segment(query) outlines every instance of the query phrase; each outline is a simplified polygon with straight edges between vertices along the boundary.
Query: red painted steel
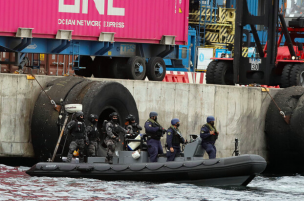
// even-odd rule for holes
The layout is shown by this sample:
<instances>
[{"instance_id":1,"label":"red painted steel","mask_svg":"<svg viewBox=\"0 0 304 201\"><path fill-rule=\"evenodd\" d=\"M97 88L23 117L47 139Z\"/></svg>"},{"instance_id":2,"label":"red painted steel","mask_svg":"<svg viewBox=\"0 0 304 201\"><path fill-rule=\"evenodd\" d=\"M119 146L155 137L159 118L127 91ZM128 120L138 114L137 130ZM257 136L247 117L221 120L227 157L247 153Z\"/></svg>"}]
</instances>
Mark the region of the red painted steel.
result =
<instances>
[{"instance_id":1,"label":"red painted steel","mask_svg":"<svg viewBox=\"0 0 304 201\"><path fill-rule=\"evenodd\" d=\"M55 38L56 34L58 30L73 30L72 34L73 39L90 40L97 40L101 32L111 32L115 33L115 42L122 42L159 43L163 35L171 35L176 36L176 44L187 44L188 24L189 0L48 0L0 0L0 16L1 20L0 35L5 36L15 36L18 28L33 28L33 37L46 38Z\"/></svg>"}]
</instances>

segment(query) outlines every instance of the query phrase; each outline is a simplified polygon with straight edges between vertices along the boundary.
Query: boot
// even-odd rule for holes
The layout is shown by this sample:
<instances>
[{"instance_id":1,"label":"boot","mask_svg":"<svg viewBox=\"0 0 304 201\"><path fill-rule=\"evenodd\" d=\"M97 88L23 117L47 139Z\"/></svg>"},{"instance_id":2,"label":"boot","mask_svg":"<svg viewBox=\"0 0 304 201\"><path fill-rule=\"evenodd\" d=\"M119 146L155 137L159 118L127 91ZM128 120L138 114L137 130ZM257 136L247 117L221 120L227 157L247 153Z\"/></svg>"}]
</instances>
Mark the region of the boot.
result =
<instances>
[{"instance_id":1,"label":"boot","mask_svg":"<svg viewBox=\"0 0 304 201\"><path fill-rule=\"evenodd\" d=\"M73 155L69 153L68 154L66 162L68 163L71 163Z\"/></svg>"},{"instance_id":2,"label":"boot","mask_svg":"<svg viewBox=\"0 0 304 201\"><path fill-rule=\"evenodd\" d=\"M108 157L108 162L109 164L113 164L113 157Z\"/></svg>"}]
</instances>

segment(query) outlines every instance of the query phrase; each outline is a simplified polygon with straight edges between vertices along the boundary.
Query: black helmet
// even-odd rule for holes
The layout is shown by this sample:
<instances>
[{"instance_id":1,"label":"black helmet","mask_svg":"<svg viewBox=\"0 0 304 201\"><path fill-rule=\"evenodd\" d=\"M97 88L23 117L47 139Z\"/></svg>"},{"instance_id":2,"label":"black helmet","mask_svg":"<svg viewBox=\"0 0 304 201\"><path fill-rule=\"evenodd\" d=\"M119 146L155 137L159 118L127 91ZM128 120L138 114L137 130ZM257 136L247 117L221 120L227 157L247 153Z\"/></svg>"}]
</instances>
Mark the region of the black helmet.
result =
<instances>
[{"instance_id":1,"label":"black helmet","mask_svg":"<svg viewBox=\"0 0 304 201\"><path fill-rule=\"evenodd\" d=\"M76 112L75 116L76 114L76 119L79 120L84 118L84 115L82 111L80 111ZM83 118L80 118L80 116L83 116Z\"/></svg>"},{"instance_id":2,"label":"black helmet","mask_svg":"<svg viewBox=\"0 0 304 201\"><path fill-rule=\"evenodd\" d=\"M95 119L98 119L98 116L94 114L90 114L89 119L90 122L95 123L96 122Z\"/></svg>"},{"instance_id":3,"label":"black helmet","mask_svg":"<svg viewBox=\"0 0 304 201\"><path fill-rule=\"evenodd\" d=\"M114 112L109 115L110 119L113 119L113 116L117 116L118 119L118 113L116 112Z\"/></svg>"},{"instance_id":4,"label":"black helmet","mask_svg":"<svg viewBox=\"0 0 304 201\"><path fill-rule=\"evenodd\" d=\"M132 122L130 121L135 121L135 116L134 116L131 114L129 114L126 119L127 121Z\"/></svg>"}]
</instances>

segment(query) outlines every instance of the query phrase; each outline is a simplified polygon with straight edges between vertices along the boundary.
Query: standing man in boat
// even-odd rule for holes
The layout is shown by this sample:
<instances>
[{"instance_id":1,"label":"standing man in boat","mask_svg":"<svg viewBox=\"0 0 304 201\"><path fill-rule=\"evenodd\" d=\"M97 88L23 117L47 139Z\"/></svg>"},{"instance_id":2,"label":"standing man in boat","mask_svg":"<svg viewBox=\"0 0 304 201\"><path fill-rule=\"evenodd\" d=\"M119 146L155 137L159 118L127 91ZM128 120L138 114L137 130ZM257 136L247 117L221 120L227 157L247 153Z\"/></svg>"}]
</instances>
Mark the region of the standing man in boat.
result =
<instances>
[{"instance_id":1,"label":"standing man in boat","mask_svg":"<svg viewBox=\"0 0 304 201\"><path fill-rule=\"evenodd\" d=\"M79 150L79 162L82 163L84 162L84 152L85 144L87 144L88 140L88 139L85 132L86 126L84 122L84 117L83 112L76 112L76 120L69 122L66 128L65 133L66 135L71 134L72 136L72 142L70 143L69 150L66 163L67 162L71 162L73 155L74 150L80 149Z\"/></svg>"},{"instance_id":2,"label":"standing man in boat","mask_svg":"<svg viewBox=\"0 0 304 201\"><path fill-rule=\"evenodd\" d=\"M86 128L86 135L87 135L89 140L88 153L89 157L96 157L97 155L98 143L100 140L100 135L97 126L98 120L98 116L94 114L91 114L89 117L90 124Z\"/></svg>"},{"instance_id":3,"label":"standing man in boat","mask_svg":"<svg viewBox=\"0 0 304 201\"><path fill-rule=\"evenodd\" d=\"M106 122L105 130L106 129L107 136L105 140L105 144L107 145L107 159L109 164L112 164L113 162L113 155L115 151L116 144L120 141L119 137L119 133L123 131L125 135L126 133L130 132L126 130L119 125L118 120L118 113L116 112L114 112L110 114L110 120L107 124Z\"/></svg>"},{"instance_id":4,"label":"standing man in boat","mask_svg":"<svg viewBox=\"0 0 304 201\"><path fill-rule=\"evenodd\" d=\"M216 128L214 124L215 118L212 116L208 116L207 119L207 124L205 124L202 126L200 136L202 140L202 147L205 149L209 156L209 159L213 159L216 158L216 148L214 144L218 137L219 133Z\"/></svg>"},{"instance_id":5,"label":"standing man in boat","mask_svg":"<svg viewBox=\"0 0 304 201\"><path fill-rule=\"evenodd\" d=\"M145 126L146 134L148 135L148 139L147 143L148 147L148 151L150 158L150 162L157 162L157 158L158 154L163 154L163 149L161 145L160 139L166 131L165 130L157 121L157 116L159 115L155 112L150 112L149 118L146 122L144 128Z\"/></svg>"},{"instance_id":6,"label":"standing man in boat","mask_svg":"<svg viewBox=\"0 0 304 201\"><path fill-rule=\"evenodd\" d=\"M131 114L129 114L126 119L127 120L126 124L125 129L130 130L130 132L131 136L129 138L133 139L139 134L142 129L142 128L137 122L136 124L135 117L135 116Z\"/></svg>"},{"instance_id":7,"label":"standing man in boat","mask_svg":"<svg viewBox=\"0 0 304 201\"><path fill-rule=\"evenodd\" d=\"M179 119L175 118L171 120L171 125L167 130L167 140L166 140L169 151L168 153L167 151L167 161L174 161L175 157L179 154L180 154L181 150L180 143L185 143L185 141L181 134L181 133L178 128L180 126L180 122Z\"/></svg>"}]
</instances>

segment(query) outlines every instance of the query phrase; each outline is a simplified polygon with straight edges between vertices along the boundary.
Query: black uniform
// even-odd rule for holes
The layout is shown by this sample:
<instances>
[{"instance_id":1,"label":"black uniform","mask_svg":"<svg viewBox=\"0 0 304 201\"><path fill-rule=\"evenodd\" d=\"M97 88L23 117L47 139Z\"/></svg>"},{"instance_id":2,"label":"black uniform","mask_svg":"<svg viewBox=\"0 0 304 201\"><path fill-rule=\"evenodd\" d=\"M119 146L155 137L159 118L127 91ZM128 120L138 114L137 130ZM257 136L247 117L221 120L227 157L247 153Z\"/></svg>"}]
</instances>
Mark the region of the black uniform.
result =
<instances>
[{"instance_id":1,"label":"black uniform","mask_svg":"<svg viewBox=\"0 0 304 201\"><path fill-rule=\"evenodd\" d=\"M82 163L84 162L84 154L85 142L88 140L85 131L86 127L84 121L74 120L70 122L69 122L65 131L66 134L71 134L72 136L72 142L70 143L69 150L67 158L67 162L71 162L73 155L74 150L80 149L79 150L79 162Z\"/></svg>"},{"instance_id":2,"label":"black uniform","mask_svg":"<svg viewBox=\"0 0 304 201\"><path fill-rule=\"evenodd\" d=\"M180 143L185 143L185 142L184 138L180 136L177 132L180 132L178 128L174 128L172 125L167 131L167 140L166 140L168 148L170 149L172 147L174 150L174 152L169 151L168 153L167 151L167 161L174 161L176 155L180 154L181 150Z\"/></svg>"}]
</instances>

